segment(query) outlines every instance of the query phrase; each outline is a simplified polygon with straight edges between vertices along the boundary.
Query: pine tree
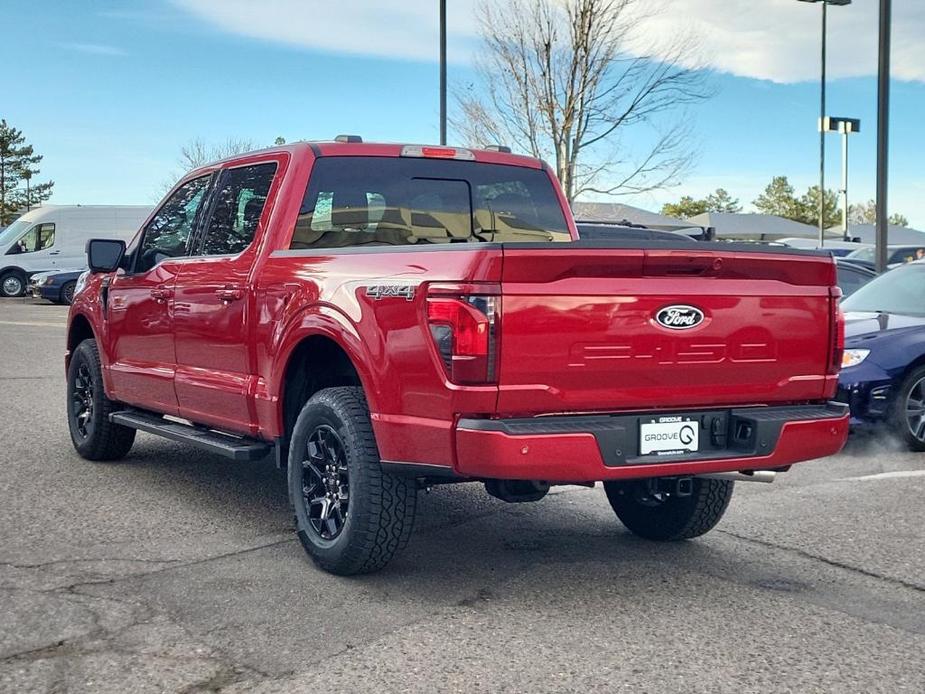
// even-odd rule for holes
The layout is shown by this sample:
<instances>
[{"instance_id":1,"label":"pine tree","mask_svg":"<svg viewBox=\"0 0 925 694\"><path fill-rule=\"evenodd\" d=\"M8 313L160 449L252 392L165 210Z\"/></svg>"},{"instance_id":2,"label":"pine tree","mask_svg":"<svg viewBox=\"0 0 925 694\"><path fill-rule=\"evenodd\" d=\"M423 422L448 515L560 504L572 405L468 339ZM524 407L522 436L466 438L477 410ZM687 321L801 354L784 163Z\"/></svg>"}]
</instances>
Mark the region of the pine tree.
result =
<instances>
[{"instance_id":1,"label":"pine tree","mask_svg":"<svg viewBox=\"0 0 925 694\"><path fill-rule=\"evenodd\" d=\"M54 182L50 181L32 185L31 180L40 172L38 165L43 157L34 153L32 145L25 144L25 138L21 131L11 126L4 119L0 121L0 228L14 221L19 212L48 199L51 195Z\"/></svg>"},{"instance_id":2,"label":"pine tree","mask_svg":"<svg viewBox=\"0 0 925 694\"><path fill-rule=\"evenodd\" d=\"M708 211L722 213L740 213L742 208L738 198L733 198L724 188L717 188L713 194L708 195L705 201Z\"/></svg>"},{"instance_id":3,"label":"pine tree","mask_svg":"<svg viewBox=\"0 0 925 694\"><path fill-rule=\"evenodd\" d=\"M797 198L793 187L786 176L775 176L763 192L753 203L759 212L778 216L814 226L818 224L819 204L819 186L811 186L803 196ZM824 197L824 227L829 227L841 223L841 214L838 208L837 194L831 190L826 190Z\"/></svg>"},{"instance_id":4,"label":"pine tree","mask_svg":"<svg viewBox=\"0 0 925 694\"><path fill-rule=\"evenodd\" d=\"M756 209L762 213L793 219L798 219L800 216L799 203L795 196L794 188L789 182L786 176L775 176L759 197L753 203Z\"/></svg>"},{"instance_id":5,"label":"pine tree","mask_svg":"<svg viewBox=\"0 0 925 694\"><path fill-rule=\"evenodd\" d=\"M733 198L724 188L717 188L715 192L702 199L695 199L690 196L684 196L676 203L665 203L661 209L662 214L682 219L689 219L697 215L708 212L735 213L740 212L742 208L737 198Z\"/></svg>"},{"instance_id":6,"label":"pine tree","mask_svg":"<svg viewBox=\"0 0 925 694\"><path fill-rule=\"evenodd\" d=\"M798 201L798 215L791 218L809 225L818 225L819 211L819 185L813 185L807 191ZM826 229L841 224L841 211L838 205L838 194L832 190L826 190L823 199L823 221Z\"/></svg>"},{"instance_id":7,"label":"pine tree","mask_svg":"<svg viewBox=\"0 0 925 694\"><path fill-rule=\"evenodd\" d=\"M681 219L688 219L708 211L705 200L696 200L689 196L684 196L676 203L665 203L662 208L661 214Z\"/></svg>"}]
</instances>

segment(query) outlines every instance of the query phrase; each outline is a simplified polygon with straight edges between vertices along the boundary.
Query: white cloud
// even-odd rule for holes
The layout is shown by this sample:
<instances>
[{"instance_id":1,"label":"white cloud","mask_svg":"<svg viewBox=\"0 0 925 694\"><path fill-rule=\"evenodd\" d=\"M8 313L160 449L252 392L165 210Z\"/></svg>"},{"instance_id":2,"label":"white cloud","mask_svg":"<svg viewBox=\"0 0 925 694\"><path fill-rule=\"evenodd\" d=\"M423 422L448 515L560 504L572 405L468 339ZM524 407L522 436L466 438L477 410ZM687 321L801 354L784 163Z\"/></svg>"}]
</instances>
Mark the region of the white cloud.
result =
<instances>
[{"instance_id":1,"label":"white cloud","mask_svg":"<svg viewBox=\"0 0 925 694\"><path fill-rule=\"evenodd\" d=\"M665 0L663 12L640 26L641 35L657 43L659 38L691 31L702 40L708 64L718 70L736 75L787 83L818 79L821 29L821 5L786 0ZM877 70L878 4L875 0L854 0L853 5L828 7L828 75L833 78L875 75ZM892 28L892 76L899 79L925 81L925 4L919 0L901 0L894 4Z\"/></svg>"},{"instance_id":2,"label":"white cloud","mask_svg":"<svg viewBox=\"0 0 925 694\"><path fill-rule=\"evenodd\" d=\"M431 0L264 0L260 4L248 0L171 0L178 7L228 32L322 51L408 59L437 60L437 1ZM663 12L639 25L640 47L656 46L668 37L692 32L700 38L706 55L690 56L691 65L706 64L724 73L788 83L818 79L821 5L785 0L662 0ZM832 78L876 75L878 4L875 0L854 0L853 5L829 7L829 74ZM893 77L905 80L925 81L925 1L901 0L893 5ZM450 60L470 59L476 28L473 10L476 0L452 0L449 4ZM652 0L640 0L640 8L651 12Z\"/></svg>"},{"instance_id":3,"label":"white cloud","mask_svg":"<svg viewBox=\"0 0 925 694\"><path fill-rule=\"evenodd\" d=\"M345 0L338 2L327 0L264 0L258 4L250 0L172 0L176 6L189 12L228 32L305 48L331 52L423 60L436 60L438 55L438 3L432 0ZM470 37L476 32L471 0L448 2L448 42ZM459 59L459 51L452 51L453 58Z\"/></svg>"},{"instance_id":4,"label":"white cloud","mask_svg":"<svg viewBox=\"0 0 925 694\"><path fill-rule=\"evenodd\" d=\"M110 45L87 43L63 43L59 46L66 49L94 55L113 56L123 56L128 54L123 49Z\"/></svg>"}]
</instances>

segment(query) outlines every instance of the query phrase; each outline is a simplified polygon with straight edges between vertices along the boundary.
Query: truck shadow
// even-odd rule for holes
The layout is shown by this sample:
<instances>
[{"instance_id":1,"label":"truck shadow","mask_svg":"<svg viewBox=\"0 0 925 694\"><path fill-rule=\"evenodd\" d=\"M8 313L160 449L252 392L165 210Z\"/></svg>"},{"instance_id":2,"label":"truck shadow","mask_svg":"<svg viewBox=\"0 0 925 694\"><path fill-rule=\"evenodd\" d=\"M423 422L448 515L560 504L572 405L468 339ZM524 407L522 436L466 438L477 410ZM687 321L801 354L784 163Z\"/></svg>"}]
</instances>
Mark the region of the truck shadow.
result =
<instances>
[{"instance_id":1,"label":"truck shadow","mask_svg":"<svg viewBox=\"0 0 925 694\"><path fill-rule=\"evenodd\" d=\"M438 487L420 495L419 522L406 551L378 574L347 578L329 575L312 564L293 535L284 474L269 463L236 464L168 442L145 438L118 472L175 508L177 516L194 517L211 526L207 531L249 548L236 551L210 551L210 541L203 541L202 558L95 588L105 595L157 606L194 638L233 655L239 663L257 663L266 672L291 672L291 653L306 653L306 664L384 639L410 644L446 631L490 639L492 634L512 634L529 643L533 625L542 620L554 638L589 638L589 626L663 623L665 629L717 614L749 615L778 600L798 600L866 618L874 611L880 619L911 630L924 628L901 600L865 583L845 581L839 569L812 562L809 557L736 536L736 500L727 519L707 536L690 542L663 544L639 540L621 528L600 489L565 487L532 504L506 504L489 497L477 484Z\"/></svg>"},{"instance_id":2,"label":"truck shadow","mask_svg":"<svg viewBox=\"0 0 925 694\"><path fill-rule=\"evenodd\" d=\"M274 559L304 574L307 583L345 582L389 592L407 590L424 600L434 585L433 600L443 603L454 592L461 601L472 593L466 586L494 582L542 565L554 566L588 564L628 565L657 563L663 577L685 557L698 563L707 559L702 546L710 544L710 537L688 543L652 543L638 539L623 528L611 510L601 488L559 487L538 503L508 504L489 497L480 483L438 486L420 493L416 527L407 549L381 573L347 579L330 576L313 565L293 536L293 543L281 546ZM237 464L174 443L144 437L125 464L136 484L148 487L154 495L171 497L180 515L192 509L224 525L237 537L253 532L255 537L292 531L292 517L287 493L285 472L276 469L271 461Z\"/></svg>"}]
</instances>

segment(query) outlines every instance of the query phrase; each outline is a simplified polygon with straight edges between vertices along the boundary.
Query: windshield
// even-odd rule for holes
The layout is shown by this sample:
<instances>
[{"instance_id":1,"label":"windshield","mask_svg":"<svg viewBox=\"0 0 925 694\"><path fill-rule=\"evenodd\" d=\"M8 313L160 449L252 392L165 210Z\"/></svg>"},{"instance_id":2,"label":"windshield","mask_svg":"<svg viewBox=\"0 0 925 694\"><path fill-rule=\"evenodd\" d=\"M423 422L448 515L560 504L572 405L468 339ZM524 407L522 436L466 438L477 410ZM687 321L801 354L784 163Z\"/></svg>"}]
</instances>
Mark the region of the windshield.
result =
<instances>
[{"instance_id":1,"label":"windshield","mask_svg":"<svg viewBox=\"0 0 925 694\"><path fill-rule=\"evenodd\" d=\"M878 277L862 287L842 302L841 307L843 311L881 312L920 316L925 314L925 264L916 264L899 267Z\"/></svg>"},{"instance_id":2,"label":"windshield","mask_svg":"<svg viewBox=\"0 0 925 694\"><path fill-rule=\"evenodd\" d=\"M11 243L17 239L24 232L30 227L31 222L24 220L17 220L0 233L0 253Z\"/></svg>"},{"instance_id":3,"label":"windshield","mask_svg":"<svg viewBox=\"0 0 925 694\"><path fill-rule=\"evenodd\" d=\"M851 252L846 257L851 259L855 259L870 262L875 262L874 248L863 248Z\"/></svg>"}]
</instances>

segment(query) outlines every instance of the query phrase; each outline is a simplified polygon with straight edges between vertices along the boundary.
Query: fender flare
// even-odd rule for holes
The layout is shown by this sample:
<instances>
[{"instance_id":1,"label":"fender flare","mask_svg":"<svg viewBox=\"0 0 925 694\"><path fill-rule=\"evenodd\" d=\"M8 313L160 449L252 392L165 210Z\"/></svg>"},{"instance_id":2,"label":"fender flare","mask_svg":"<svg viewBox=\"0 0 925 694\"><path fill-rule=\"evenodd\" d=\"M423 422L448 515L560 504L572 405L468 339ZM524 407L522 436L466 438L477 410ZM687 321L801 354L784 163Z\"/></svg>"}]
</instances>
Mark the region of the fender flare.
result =
<instances>
[{"instance_id":1,"label":"fender flare","mask_svg":"<svg viewBox=\"0 0 925 694\"><path fill-rule=\"evenodd\" d=\"M277 416L282 420L284 378L294 352L304 340L313 337L322 337L330 340L346 353L358 376L371 412L378 411L379 396L378 385L369 367L370 356L355 326L344 313L328 305L315 305L306 307L293 316L280 331L278 338L273 340L270 353L276 355L268 388L269 397L277 399Z\"/></svg>"}]
</instances>

